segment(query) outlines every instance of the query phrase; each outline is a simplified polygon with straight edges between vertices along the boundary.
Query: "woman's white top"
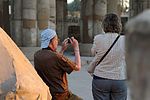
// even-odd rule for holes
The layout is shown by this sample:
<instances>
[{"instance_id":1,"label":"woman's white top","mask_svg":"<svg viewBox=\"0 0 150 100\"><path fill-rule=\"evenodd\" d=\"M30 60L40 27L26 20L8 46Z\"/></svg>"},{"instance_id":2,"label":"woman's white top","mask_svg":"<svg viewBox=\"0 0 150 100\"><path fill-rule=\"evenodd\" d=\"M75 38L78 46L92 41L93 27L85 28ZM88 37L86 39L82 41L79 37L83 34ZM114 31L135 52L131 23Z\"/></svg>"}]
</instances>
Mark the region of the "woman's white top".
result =
<instances>
[{"instance_id":1,"label":"woman's white top","mask_svg":"<svg viewBox=\"0 0 150 100\"><path fill-rule=\"evenodd\" d=\"M122 80L126 79L126 71L125 54L125 36L123 36L121 35L118 40L115 44L110 51L99 65L96 66L96 64L106 52L110 47L118 35L117 33L107 33L105 34L100 34L95 36L93 46L91 50L95 55L94 59L93 60L90 64L88 70L88 72L92 73L97 76L100 77L109 79L118 80Z\"/></svg>"}]
</instances>

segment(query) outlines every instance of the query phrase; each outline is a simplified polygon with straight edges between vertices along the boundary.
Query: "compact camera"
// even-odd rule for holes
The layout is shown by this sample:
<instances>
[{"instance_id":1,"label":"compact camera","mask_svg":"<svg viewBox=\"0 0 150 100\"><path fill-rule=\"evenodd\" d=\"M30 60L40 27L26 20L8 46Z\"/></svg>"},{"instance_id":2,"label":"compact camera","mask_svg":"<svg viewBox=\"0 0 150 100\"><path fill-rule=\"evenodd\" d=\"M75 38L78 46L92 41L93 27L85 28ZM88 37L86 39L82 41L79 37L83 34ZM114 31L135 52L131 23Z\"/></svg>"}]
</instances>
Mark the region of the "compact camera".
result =
<instances>
[{"instance_id":1,"label":"compact camera","mask_svg":"<svg viewBox=\"0 0 150 100\"><path fill-rule=\"evenodd\" d=\"M66 39L68 40L68 43L72 43L70 41L71 38Z\"/></svg>"}]
</instances>

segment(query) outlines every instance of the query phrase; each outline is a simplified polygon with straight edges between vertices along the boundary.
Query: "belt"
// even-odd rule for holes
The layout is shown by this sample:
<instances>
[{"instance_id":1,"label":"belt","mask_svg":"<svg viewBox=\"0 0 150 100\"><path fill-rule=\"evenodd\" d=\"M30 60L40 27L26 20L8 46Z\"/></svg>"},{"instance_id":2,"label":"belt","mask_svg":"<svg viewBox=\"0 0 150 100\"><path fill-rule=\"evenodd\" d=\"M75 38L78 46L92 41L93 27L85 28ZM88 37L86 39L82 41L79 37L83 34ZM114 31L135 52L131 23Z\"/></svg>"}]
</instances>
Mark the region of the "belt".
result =
<instances>
[{"instance_id":1,"label":"belt","mask_svg":"<svg viewBox=\"0 0 150 100\"><path fill-rule=\"evenodd\" d=\"M60 93L56 93L52 94L52 98L54 98L51 100L68 100L70 94L67 90L67 92Z\"/></svg>"},{"instance_id":2,"label":"belt","mask_svg":"<svg viewBox=\"0 0 150 100\"><path fill-rule=\"evenodd\" d=\"M108 80L107 78L103 78L95 75L93 75L93 79L97 79Z\"/></svg>"}]
</instances>

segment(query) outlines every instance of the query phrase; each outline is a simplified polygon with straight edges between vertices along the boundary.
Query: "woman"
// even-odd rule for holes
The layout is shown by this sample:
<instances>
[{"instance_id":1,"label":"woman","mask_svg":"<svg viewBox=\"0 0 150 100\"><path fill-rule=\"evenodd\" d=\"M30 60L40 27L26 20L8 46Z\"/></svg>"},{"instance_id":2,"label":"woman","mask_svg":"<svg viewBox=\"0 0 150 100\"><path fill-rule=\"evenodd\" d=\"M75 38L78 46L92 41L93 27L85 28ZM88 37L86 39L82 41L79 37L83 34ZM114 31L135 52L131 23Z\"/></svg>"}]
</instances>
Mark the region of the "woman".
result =
<instances>
[{"instance_id":1,"label":"woman","mask_svg":"<svg viewBox=\"0 0 150 100\"><path fill-rule=\"evenodd\" d=\"M118 40L100 64L96 65L101 58L106 52L110 47L118 35L121 31L122 27L120 18L115 14L111 13L112 14L107 14L104 19L102 24L105 34L100 34L96 36L95 35L93 46L91 50L94 55L95 53L95 56L88 69L88 72L93 75L92 87L92 91L94 100L126 100L127 96L126 76L126 72L125 65L126 67L125 60L125 38L124 36L120 36Z\"/></svg>"}]
</instances>

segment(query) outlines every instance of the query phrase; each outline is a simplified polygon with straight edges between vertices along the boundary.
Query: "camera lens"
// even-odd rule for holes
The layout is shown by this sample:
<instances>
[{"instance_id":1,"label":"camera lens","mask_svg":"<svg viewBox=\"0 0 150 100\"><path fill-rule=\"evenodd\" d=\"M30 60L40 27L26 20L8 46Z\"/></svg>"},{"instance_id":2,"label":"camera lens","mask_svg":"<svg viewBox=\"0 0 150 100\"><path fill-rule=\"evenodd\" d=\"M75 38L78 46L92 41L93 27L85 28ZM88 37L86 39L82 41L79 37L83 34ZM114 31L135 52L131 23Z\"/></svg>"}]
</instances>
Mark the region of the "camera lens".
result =
<instances>
[{"instance_id":1,"label":"camera lens","mask_svg":"<svg viewBox=\"0 0 150 100\"><path fill-rule=\"evenodd\" d=\"M69 37L68 39L68 43L71 43Z\"/></svg>"}]
</instances>

